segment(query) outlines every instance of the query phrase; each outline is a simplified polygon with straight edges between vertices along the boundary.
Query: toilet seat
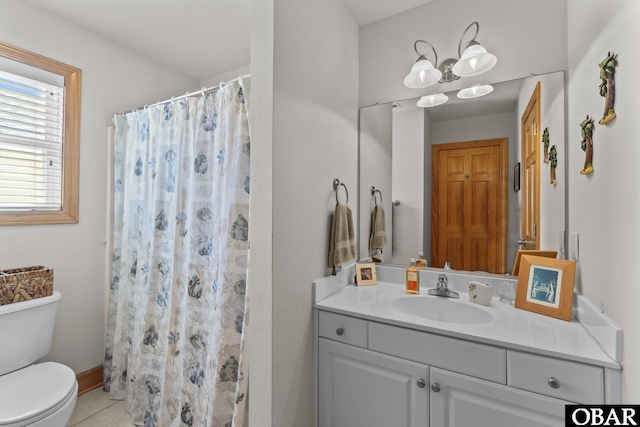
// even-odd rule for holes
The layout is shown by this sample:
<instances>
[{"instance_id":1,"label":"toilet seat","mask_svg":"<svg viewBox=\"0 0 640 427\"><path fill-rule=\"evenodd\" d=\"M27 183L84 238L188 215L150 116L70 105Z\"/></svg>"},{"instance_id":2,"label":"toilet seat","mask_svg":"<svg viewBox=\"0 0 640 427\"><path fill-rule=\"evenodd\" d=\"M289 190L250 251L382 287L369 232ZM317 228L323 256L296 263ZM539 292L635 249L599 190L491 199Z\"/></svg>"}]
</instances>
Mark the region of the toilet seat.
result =
<instances>
[{"instance_id":1,"label":"toilet seat","mask_svg":"<svg viewBox=\"0 0 640 427\"><path fill-rule=\"evenodd\" d=\"M56 412L77 395L77 384L74 372L67 366L53 362L38 363L19 370L0 376L0 423L0 427L18 427L31 424Z\"/></svg>"}]
</instances>

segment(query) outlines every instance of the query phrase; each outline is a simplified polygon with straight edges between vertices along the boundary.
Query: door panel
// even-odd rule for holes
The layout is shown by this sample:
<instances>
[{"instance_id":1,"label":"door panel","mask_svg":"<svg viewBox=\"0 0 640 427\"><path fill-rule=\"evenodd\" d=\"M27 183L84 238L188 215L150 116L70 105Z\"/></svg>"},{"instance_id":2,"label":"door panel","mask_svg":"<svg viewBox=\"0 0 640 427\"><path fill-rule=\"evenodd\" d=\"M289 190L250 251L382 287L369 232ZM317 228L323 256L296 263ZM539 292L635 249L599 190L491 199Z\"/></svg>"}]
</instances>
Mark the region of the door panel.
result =
<instances>
[{"instance_id":1,"label":"door panel","mask_svg":"<svg viewBox=\"0 0 640 427\"><path fill-rule=\"evenodd\" d=\"M506 139L435 145L433 158L436 162L434 176L434 185L432 256L432 266L442 267L447 260L453 269L466 270L480 270L495 273L506 273L506 188Z\"/></svg>"},{"instance_id":2,"label":"door panel","mask_svg":"<svg viewBox=\"0 0 640 427\"><path fill-rule=\"evenodd\" d=\"M540 137L540 83L538 83L532 95L528 105L521 119L522 127L521 145L522 149L522 163L521 226L521 241L527 242L520 245L520 249L539 250L540 208L540 161L539 157Z\"/></svg>"},{"instance_id":3,"label":"door panel","mask_svg":"<svg viewBox=\"0 0 640 427\"><path fill-rule=\"evenodd\" d=\"M428 366L361 349L326 339L319 338L319 383L318 387L319 417L319 427L428 427L428 389L429 379ZM424 381L421 388L417 383L419 379Z\"/></svg>"},{"instance_id":4,"label":"door panel","mask_svg":"<svg viewBox=\"0 0 640 427\"><path fill-rule=\"evenodd\" d=\"M572 403L565 401L518 390L505 386L431 367L430 416L430 427L437 427L512 427L564 427L564 405Z\"/></svg>"}]
</instances>

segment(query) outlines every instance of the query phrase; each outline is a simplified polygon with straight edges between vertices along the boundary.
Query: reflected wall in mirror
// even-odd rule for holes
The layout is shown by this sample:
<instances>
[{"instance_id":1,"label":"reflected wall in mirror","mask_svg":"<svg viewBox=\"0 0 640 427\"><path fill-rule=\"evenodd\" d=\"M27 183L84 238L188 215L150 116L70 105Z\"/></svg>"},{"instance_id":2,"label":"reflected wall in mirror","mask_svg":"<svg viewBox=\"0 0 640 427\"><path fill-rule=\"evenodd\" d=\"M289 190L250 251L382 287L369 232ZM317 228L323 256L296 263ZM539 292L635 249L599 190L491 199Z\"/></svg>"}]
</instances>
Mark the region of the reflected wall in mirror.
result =
<instances>
[{"instance_id":1,"label":"reflected wall in mirror","mask_svg":"<svg viewBox=\"0 0 640 427\"><path fill-rule=\"evenodd\" d=\"M415 106L418 98L360 108L359 190L359 255L362 260L375 255L368 246L371 229L371 213L376 202L370 192L372 186L381 191L386 217L387 246L382 250L383 263L404 265L422 251L431 266L442 268L447 256L434 257L432 235L438 235L433 231L432 207L440 220L444 214L432 206L434 166L439 167L431 153L447 148L446 144L497 139L507 139L506 160L499 170L500 193L504 193L504 206L494 211L481 198L475 203L451 200L443 205L463 223L459 225L471 236L467 245L451 243L451 260L453 269L466 269L459 259L485 257L488 249L472 236L473 221L499 220L506 224L501 244L506 248L497 269L481 262L468 264L467 269L504 273L510 272L521 240L521 220L522 192L512 189L514 164L525 161L522 157L522 118L538 83L540 83L540 117L532 131L538 144L536 189L531 195L539 206L539 216L534 219L535 232L539 240L539 247L530 249L558 250L563 258L565 219L565 157L566 148L564 71L493 84L495 90L489 95L471 100L457 99L456 92L448 93L449 100L446 104L426 109ZM543 149L540 145L542 131L549 128L550 144L556 145L558 156L557 183L554 187L549 181L549 164L543 162ZM470 187L483 187L482 183L472 184L472 171L484 163L482 159L470 157L462 176L469 175Z\"/></svg>"}]
</instances>

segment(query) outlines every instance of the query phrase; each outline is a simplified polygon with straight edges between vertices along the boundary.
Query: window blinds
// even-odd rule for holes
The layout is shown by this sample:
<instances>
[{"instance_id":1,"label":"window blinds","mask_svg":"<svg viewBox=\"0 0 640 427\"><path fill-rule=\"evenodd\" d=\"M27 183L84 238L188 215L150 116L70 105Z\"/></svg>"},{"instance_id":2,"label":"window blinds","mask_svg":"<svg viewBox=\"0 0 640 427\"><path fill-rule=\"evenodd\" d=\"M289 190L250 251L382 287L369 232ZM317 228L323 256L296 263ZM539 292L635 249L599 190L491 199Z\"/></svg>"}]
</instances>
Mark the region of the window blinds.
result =
<instances>
[{"instance_id":1,"label":"window blinds","mask_svg":"<svg viewBox=\"0 0 640 427\"><path fill-rule=\"evenodd\" d=\"M0 212L15 211L60 210L62 202L62 154L64 107L64 88L55 86L6 72L0 70Z\"/></svg>"}]
</instances>

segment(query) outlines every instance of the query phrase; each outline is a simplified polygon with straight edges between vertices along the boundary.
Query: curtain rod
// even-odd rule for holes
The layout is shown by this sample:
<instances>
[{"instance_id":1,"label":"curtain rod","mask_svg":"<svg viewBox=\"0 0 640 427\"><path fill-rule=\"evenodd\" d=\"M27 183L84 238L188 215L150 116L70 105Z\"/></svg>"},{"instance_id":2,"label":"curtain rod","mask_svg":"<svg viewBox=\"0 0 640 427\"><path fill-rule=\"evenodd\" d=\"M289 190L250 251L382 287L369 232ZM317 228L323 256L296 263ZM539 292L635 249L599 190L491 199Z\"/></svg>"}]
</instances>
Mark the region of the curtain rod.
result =
<instances>
[{"instance_id":1,"label":"curtain rod","mask_svg":"<svg viewBox=\"0 0 640 427\"><path fill-rule=\"evenodd\" d=\"M225 82L223 81L218 85L207 88L203 88L199 90L185 93L184 95L173 97L169 99L140 107L120 113L122 115L145 109L146 108L153 107L169 103L177 99L183 98L187 98L199 94L203 94L215 91L219 89L223 86L227 84L232 83L251 76L251 74L246 74Z\"/></svg>"}]
</instances>

